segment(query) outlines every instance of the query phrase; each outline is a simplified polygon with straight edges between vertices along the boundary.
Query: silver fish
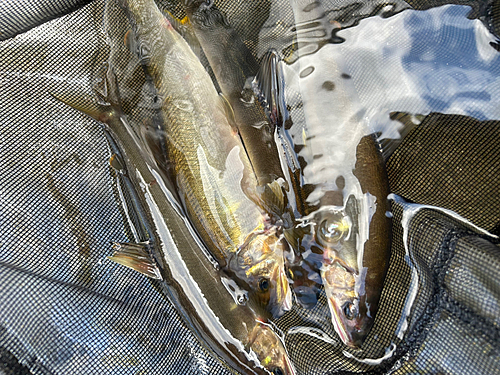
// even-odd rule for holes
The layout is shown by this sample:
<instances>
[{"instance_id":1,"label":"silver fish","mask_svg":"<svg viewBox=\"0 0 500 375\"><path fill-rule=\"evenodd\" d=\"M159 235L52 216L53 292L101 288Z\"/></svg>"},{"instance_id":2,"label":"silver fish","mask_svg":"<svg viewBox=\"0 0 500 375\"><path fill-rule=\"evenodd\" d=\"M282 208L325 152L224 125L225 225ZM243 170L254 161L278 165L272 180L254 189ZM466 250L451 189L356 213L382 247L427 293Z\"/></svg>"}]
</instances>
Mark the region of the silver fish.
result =
<instances>
[{"instance_id":1,"label":"silver fish","mask_svg":"<svg viewBox=\"0 0 500 375\"><path fill-rule=\"evenodd\" d=\"M176 31L151 0L130 0L124 2L137 40L139 57L146 73L153 80L165 127L164 134L169 161L172 165L172 173L183 207L203 241L224 270L234 278L241 287L248 290L248 304L260 314L278 307L291 305L291 296L286 280L283 262L284 243L269 222L268 215L262 206L256 177L244 148L236 132L229 123L227 117L227 105L219 96L210 77L186 42ZM268 244L272 242L273 251L262 250L259 257L255 257L256 244ZM267 267L256 267L252 262L265 263Z\"/></svg>"},{"instance_id":2,"label":"silver fish","mask_svg":"<svg viewBox=\"0 0 500 375\"><path fill-rule=\"evenodd\" d=\"M98 93L99 100L85 98L79 95L66 94L52 94L55 98L106 124L109 132L121 151L121 158L111 157L112 166L128 176L132 184L136 203L135 212L144 228L140 237L144 241L137 243L113 243L114 253L110 259L133 269L153 279L161 280L160 287L175 304L187 324L208 349L234 370L247 374L295 374L282 341L269 326L263 324L259 317L248 306L236 304L232 296L227 293L228 278L204 254L203 245L197 238L194 230L165 184L168 178L137 134L135 129L129 124L121 108L114 71L109 67L105 80L105 95ZM262 344L265 340L272 357L262 355Z\"/></svg>"}]
</instances>

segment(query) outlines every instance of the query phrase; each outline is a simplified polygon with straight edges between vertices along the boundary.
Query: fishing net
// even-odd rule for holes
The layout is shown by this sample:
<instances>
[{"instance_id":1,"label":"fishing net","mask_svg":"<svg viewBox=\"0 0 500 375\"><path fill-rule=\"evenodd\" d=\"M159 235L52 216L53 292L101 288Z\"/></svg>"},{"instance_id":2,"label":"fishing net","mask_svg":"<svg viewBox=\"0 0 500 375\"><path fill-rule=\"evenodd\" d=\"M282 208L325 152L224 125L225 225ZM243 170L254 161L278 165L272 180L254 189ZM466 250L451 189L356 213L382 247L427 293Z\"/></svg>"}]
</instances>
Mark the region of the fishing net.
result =
<instances>
[{"instance_id":1,"label":"fishing net","mask_svg":"<svg viewBox=\"0 0 500 375\"><path fill-rule=\"evenodd\" d=\"M500 252L495 234L500 235L500 102L500 69L495 27L495 3L465 2L467 6L428 1L329 1L322 4L333 30L331 40L341 50L356 85L358 99L380 134L387 128L376 123L398 124L403 140L388 142L387 169L392 198L393 229L391 258L375 323L361 351L343 346L332 326L324 292L313 309L295 307L273 323L284 333L287 350L299 374L371 373L376 374L500 374ZM106 258L112 253L110 241L128 242L133 230L123 206L121 177L109 163L115 147L102 125L51 97L62 83L89 96L95 96L95 87L102 86L102 69L111 63L116 71L125 112L134 126L151 126L155 114L147 84L124 39L130 27L121 7L112 1L39 1L5 1L0 4L0 174L0 374L227 374L232 373L196 337L157 283ZM263 0L243 2L229 0L216 3L257 60L273 47L289 60L293 58L293 11L289 2ZM185 16L181 2L162 0L157 5L180 20ZM393 132L384 139L399 138Z\"/></svg>"}]
</instances>

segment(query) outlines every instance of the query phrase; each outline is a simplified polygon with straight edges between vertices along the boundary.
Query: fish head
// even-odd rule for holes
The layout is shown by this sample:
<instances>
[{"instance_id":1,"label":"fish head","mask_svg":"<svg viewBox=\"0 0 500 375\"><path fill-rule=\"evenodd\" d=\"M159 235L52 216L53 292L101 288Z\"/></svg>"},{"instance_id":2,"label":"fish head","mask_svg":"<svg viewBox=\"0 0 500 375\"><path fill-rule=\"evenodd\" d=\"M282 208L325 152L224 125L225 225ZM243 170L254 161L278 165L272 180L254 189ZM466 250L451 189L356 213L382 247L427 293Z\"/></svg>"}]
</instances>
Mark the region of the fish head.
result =
<instances>
[{"instance_id":1,"label":"fish head","mask_svg":"<svg viewBox=\"0 0 500 375\"><path fill-rule=\"evenodd\" d=\"M257 320L257 323L250 334L248 346L257 356L262 366L273 375L293 375L296 373L293 365L289 358L283 341L270 326L269 324Z\"/></svg>"},{"instance_id":2,"label":"fish head","mask_svg":"<svg viewBox=\"0 0 500 375\"><path fill-rule=\"evenodd\" d=\"M310 249L319 248L311 253L322 252L321 277L330 310L333 326L344 344L351 347L360 347L372 328L377 310L388 262L388 249L387 234L389 230L385 213L386 206L379 202L378 208L375 198L368 194L360 194L356 196L350 195L343 206L323 206L309 218L311 231L314 237L308 245Z\"/></svg>"},{"instance_id":3,"label":"fish head","mask_svg":"<svg viewBox=\"0 0 500 375\"><path fill-rule=\"evenodd\" d=\"M283 254L287 243L279 237L274 231L262 232L253 233L243 246L241 246L236 256L236 262L230 262L229 266L236 277L236 279L242 288L248 290L248 305L261 316L267 317L271 316L276 318L292 308L292 299L285 268Z\"/></svg>"},{"instance_id":4,"label":"fish head","mask_svg":"<svg viewBox=\"0 0 500 375\"><path fill-rule=\"evenodd\" d=\"M285 237L292 250L286 262L287 272L296 297L299 304L312 307L317 299L323 280L321 276L321 270L325 263L330 263L335 260L344 264L352 273L357 271L357 252L356 245L357 237L355 232L358 227L352 223L357 218L347 214L343 207L330 206L325 209L320 209L312 215L303 219L292 229L285 232Z\"/></svg>"},{"instance_id":5,"label":"fish head","mask_svg":"<svg viewBox=\"0 0 500 375\"><path fill-rule=\"evenodd\" d=\"M360 220L364 220L359 214L356 199L348 199L345 206L325 206L319 209L300 224L309 230L301 239L302 257L317 270L316 277L321 279L319 283L323 284L331 315L332 324L344 344L351 347L359 347L373 324L373 317L366 301L366 290L365 286L366 268L363 268L363 243L360 239L360 228L364 228ZM308 278L319 282L308 274Z\"/></svg>"},{"instance_id":6,"label":"fish head","mask_svg":"<svg viewBox=\"0 0 500 375\"><path fill-rule=\"evenodd\" d=\"M373 316L370 310L370 306L366 301L366 294L359 294L359 288L358 284L360 277L354 273L348 270L342 265L338 263L334 263L326 266L322 269L322 276L332 321L335 330L344 344L351 347L356 348L360 347L364 341L373 324Z\"/></svg>"},{"instance_id":7,"label":"fish head","mask_svg":"<svg viewBox=\"0 0 500 375\"><path fill-rule=\"evenodd\" d=\"M333 326L343 343L348 346L356 348L361 346L366 336L372 327L374 315L371 314L370 307L366 300L366 288L365 281L367 273L367 268L363 267L364 243L367 242L363 239L364 217L360 213L357 200L352 195L343 207L332 207L322 211L315 218L315 240L323 251L323 259L321 269L321 276L330 311Z\"/></svg>"}]
</instances>

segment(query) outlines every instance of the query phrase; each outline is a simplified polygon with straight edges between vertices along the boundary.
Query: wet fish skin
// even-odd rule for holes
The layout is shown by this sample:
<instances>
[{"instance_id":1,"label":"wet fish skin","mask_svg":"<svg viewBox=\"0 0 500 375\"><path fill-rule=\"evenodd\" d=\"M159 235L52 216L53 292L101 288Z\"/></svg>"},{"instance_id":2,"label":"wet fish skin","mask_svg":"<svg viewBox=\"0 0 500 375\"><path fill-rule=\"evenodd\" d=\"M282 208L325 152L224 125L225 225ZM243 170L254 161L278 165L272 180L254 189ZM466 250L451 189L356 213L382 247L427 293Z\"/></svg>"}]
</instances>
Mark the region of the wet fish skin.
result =
<instances>
[{"instance_id":1,"label":"wet fish skin","mask_svg":"<svg viewBox=\"0 0 500 375\"><path fill-rule=\"evenodd\" d=\"M268 119L262 108L254 96L252 88L249 82L259 69L259 65L250 51L224 16L213 2L197 1L190 1L185 8L194 31L207 57L224 96L228 99L234 112L237 127L260 185L270 183L278 178L284 178L277 147L274 138L274 125Z\"/></svg>"},{"instance_id":2,"label":"wet fish skin","mask_svg":"<svg viewBox=\"0 0 500 375\"><path fill-rule=\"evenodd\" d=\"M337 45L330 44L331 27L326 20L321 2L308 0L293 0L291 4L294 12L296 28L297 58L287 69L286 78L300 88L300 92L304 122L294 123L289 130L300 162L301 174L300 196L305 196L303 207L296 207L301 215L297 219L295 241L305 247L305 253L322 253L323 259L318 270L326 293L333 326L346 346L360 347L372 328L376 314L389 259L390 220L386 216L389 206L387 201L388 184L381 154L364 120L355 110L355 90ZM304 236L314 236L314 241L303 240ZM294 121L294 111L289 113Z\"/></svg>"},{"instance_id":3,"label":"wet fish skin","mask_svg":"<svg viewBox=\"0 0 500 375\"><path fill-rule=\"evenodd\" d=\"M272 231L268 231L268 216L261 207L257 181L244 148L237 134L228 122L225 107L214 87L210 77L187 44L157 9L153 1L125 1L138 43L139 55L147 76L151 77L157 90L164 120L168 154L178 191L187 214L206 245L223 268L230 266L228 260L246 252L249 237L255 237L256 232L265 237L272 236L278 253L281 249L280 240ZM281 301L282 289L287 299L291 299L287 285L282 285L280 278L270 283L270 291L273 296L269 301L279 303L285 308L285 301ZM270 308L262 304L261 289L249 289L249 304L260 313L266 313ZM243 287L255 285L251 279L259 280L266 276L249 274L237 281ZM281 265L272 259L277 254L269 254L267 261L277 267ZM240 270L228 268L228 273L241 274ZM277 270L276 275L285 272ZM143 11L152 8L156 11Z\"/></svg>"},{"instance_id":4,"label":"wet fish skin","mask_svg":"<svg viewBox=\"0 0 500 375\"><path fill-rule=\"evenodd\" d=\"M263 325L260 319L248 306L236 305L221 281L223 274L202 254L201 243L195 238L186 218L182 215L161 181L167 178L156 163L154 156L147 153L144 144L130 125L122 112L115 77L110 67L105 78L107 86L105 99L99 95L98 103L76 95L65 94L52 95L57 99L107 125L107 129L121 152L119 167L133 185L134 202L138 202L135 213L139 215L141 220L140 230L142 243L133 244L115 243L115 253L112 258L125 260L124 264L148 276L161 280L157 287L172 300L189 326L209 351L213 352L234 369L245 374L265 374L266 365L258 362L263 361L273 366L270 371L281 371L285 374L294 374L293 364L288 371L275 366L285 361L289 364L287 353L282 341L269 326ZM252 354L253 348L260 352L263 339L255 340L255 337L266 337L267 341L276 357L268 361L266 357L255 358ZM179 278L174 275L184 267L186 273ZM178 251L180 258L177 263L174 256Z\"/></svg>"}]
</instances>

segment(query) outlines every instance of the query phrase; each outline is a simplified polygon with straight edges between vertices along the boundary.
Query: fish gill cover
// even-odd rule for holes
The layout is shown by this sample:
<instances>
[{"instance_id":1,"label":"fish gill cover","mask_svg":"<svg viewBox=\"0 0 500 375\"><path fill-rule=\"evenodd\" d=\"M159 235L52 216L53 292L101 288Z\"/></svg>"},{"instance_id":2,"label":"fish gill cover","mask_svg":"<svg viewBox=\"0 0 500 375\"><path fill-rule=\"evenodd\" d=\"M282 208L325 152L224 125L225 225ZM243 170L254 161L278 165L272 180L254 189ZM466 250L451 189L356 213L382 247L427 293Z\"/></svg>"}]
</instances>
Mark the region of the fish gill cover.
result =
<instances>
[{"instance_id":1,"label":"fish gill cover","mask_svg":"<svg viewBox=\"0 0 500 375\"><path fill-rule=\"evenodd\" d=\"M59 13L41 1L21 18L6 1L1 13L1 66L0 156L2 170L0 263L1 293L0 345L5 371L41 374L229 373L319 374L342 373L496 373L499 361L498 299L499 169L498 43L495 35L497 3L469 3L465 6L418 2L252 1L96 1L75 12L7 39Z\"/></svg>"}]
</instances>

